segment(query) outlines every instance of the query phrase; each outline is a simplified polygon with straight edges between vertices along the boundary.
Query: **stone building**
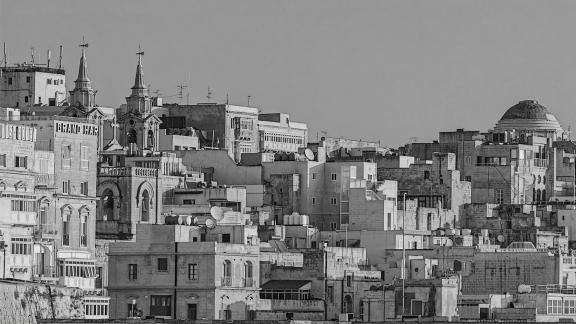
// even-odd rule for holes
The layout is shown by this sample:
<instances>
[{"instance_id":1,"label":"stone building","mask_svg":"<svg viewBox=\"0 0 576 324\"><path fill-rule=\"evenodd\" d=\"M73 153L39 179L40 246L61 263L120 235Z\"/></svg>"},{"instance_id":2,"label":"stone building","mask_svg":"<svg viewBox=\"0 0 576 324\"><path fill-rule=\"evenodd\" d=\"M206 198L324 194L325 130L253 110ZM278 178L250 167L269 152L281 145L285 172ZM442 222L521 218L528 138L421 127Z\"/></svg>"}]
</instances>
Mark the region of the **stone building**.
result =
<instances>
[{"instance_id":1,"label":"stone building","mask_svg":"<svg viewBox=\"0 0 576 324\"><path fill-rule=\"evenodd\" d=\"M254 153L259 151L258 112L258 108L238 106L228 104L200 103L195 105L164 104L163 109L155 110L154 113L159 115L165 124L163 128L180 128L191 127L198 131L200 142L200 147L205 148L216 148L225 149L230 157L239 163L242 153Z\"/></svg>"},{"instance_id":2,"label":"stone building","mask_svg":"<svg viewBox=\"0 0 576 324\"><path fill-rule=\"evenodd\" d=\"M229 243L214 241L191 241L191 227L179 225L150 225L140 224L135 242L111 243L109 251L110 265L109 290L111 298L111 317L118 318L133 317L138 311L147 316L176 319L206 319L211 320L252 319L259 304L260 263L258 242L246 245L244 237Z\"/></svg>"},{"instance_id":3,"label":"stone building","mask_svg":"<svg viewBox=\"0 0 576 324\"><path fill-rule=\"evenodd\" d=\"M259 147L261 152L271 152L298 153L300 148L306 148L308 140L308 129L305 123L291 121L289 114L279 113L260 113L258 117Z\"/></svg>"},{"instance_id":4,"label":"stone building","mask_svg":"<svg viewBox=\"0 0 576 324\"><path fill-rule=\"evenodd\" d=\"M0 67L0 107L19 107L37 105L49 105L53 106L61 104L65 101L66 97L65 76L65 70L58 68L54 68L42 66L35 66L32 64L19 64L19 65L8 67Z\"/></svg>"}]
</instances>

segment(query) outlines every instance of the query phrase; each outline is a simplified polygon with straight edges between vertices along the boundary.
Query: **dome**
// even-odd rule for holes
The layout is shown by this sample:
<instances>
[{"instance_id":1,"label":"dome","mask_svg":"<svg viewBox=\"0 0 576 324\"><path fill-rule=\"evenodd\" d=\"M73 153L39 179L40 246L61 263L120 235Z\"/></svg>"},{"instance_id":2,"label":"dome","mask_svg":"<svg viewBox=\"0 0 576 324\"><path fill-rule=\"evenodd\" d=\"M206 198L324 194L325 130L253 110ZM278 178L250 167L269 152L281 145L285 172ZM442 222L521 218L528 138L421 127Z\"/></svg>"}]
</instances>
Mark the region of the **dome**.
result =
<instances>
[{"instance_id":1,"label":"dome","mask_svg":"<svg viewBox=\"0 0 576 324\"><path fill-rule=\"evenodd\" d=\"M495 125L494 130L498 132L511 131L517 131L520 133L527 133L536 134L554 139L561 135L564 131L554 115L544 106L533 100L524 100L509 108Z\"/></svg>"},{"instance_id":2,"label":"dome","mask_svg":"<svg viewBox=\"0 0 576 324\"><path fill-rule=\"evenodd\" d=\"M524 100L513 106L506 111L500 120L521 119L550 120L556 121L556 118L549 112L547 108L543 106L534 100Z\"/></svg>"}]
</instances>

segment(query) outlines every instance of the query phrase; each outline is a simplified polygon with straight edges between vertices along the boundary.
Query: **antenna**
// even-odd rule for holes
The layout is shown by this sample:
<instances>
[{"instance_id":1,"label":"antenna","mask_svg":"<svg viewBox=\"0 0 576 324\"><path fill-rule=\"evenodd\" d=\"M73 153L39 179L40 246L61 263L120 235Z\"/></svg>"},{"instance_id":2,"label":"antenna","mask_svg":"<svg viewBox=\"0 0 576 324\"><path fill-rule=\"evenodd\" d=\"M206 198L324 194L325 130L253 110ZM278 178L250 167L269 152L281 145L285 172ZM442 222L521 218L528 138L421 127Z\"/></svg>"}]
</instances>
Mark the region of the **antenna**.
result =
<instances>
[{"instance_id":1,"label":"antenna","mask_svg":"<svg viewBox=\"0 0 576 324\"><path fill-rule=\"evenodd\" d=\"M213 93L209 85L208 87L207 95L206 97L208 100L208 102L211 102L211 100L213 97L212 95Z\"/></svg>"},{"instance_id":2,"label":"antenna","mask_svg":"<svg viewBox=\"0 0 576 324\"><path fill-rule=\"evenodd\" d=\"M248 95L247 100L247 106L250 107L250 103L252 96L250 95Z\"/></svg>"},{"instance_id":3,"label":"antenna","mask_svg":"<svg viewBox=\"0 0 576 324\"><path fill-rule=\"evenodd\" d=\"M34 51L34 47L31 47L31 63L33 67L35 64Z\"/></svg>"},{"instance_id":4,"label":"antenna","mask_svg":"<svg viewBox=\"0 0 576 324\"><path fill-rule=\"evenodd\" d=\"M50 68L51 54L51 50L47 50L47 67Z\"/></svg>"},{"instance_id":5,"label":"antenna","mask_svg":"<svg viewBox=\"0 0 576 324\"><path fill-rule=\"evenodd\" d=\"M229 104L229 95L230 94L226 93L226 104Z\"/></svg>"},{"instance_id":6,"label":"antenna","mask_svg":"<svg viewBox=\"0 0 576 324\"><path fill-rule=\"evenodd\" d=\"M178 86L177 84L178 91L177 95L181 104L183 97L183 90L188 87L187 85L179 84Z\"/></svg>"},{"instance_id":7,"label":"antenna","mask_svg":"<svg viewBox=\"0 0 576 324\"><path fill-rule=\"evenodd\" d=\"M62 61L63 51L63 47L61 44L59 47L59 69L63 68L62 67Z\"/></svg>"},{"instance_id":8,"label":"antenna","mask_svg":"<svg viewBox=\"0 0 576 324\"><path fill-rule=\"evenodd\" d=\"M4 41L3 46L3 52L4 56L3 59L3 63L4 67L7 67L7 57L6 44Z\"/></svg>"}]
</instances>

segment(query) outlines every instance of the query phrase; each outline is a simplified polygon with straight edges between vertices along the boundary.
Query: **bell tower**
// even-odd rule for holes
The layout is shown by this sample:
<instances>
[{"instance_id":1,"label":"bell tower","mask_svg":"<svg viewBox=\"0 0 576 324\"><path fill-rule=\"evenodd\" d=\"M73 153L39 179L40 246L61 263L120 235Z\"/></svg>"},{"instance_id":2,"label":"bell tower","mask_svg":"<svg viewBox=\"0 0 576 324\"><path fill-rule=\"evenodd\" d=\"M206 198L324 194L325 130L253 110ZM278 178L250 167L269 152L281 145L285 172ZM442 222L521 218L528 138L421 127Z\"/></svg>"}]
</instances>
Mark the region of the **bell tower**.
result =
<instances>
[{"instance_id":1,"label":"bell tower","mask_svg":"<svg viewBox=\"0 0 576 324\"><path fill-rule=\"evenodd\" d=\"M88 46L88 43L84 42L84 37L82 42L79 46L82 50L82 54L80 60L78 75L77 79L75 81L75 87L70 93L70 101L71 105L86 108L90 108L95 106L95 101L96 91L92 89L90 79L88 78L86 58L85 54L85 50Z\"/></svg>"},{"instance_id":2,"label":"bell tower","mask_svg":"<svg viewBox=\"0 0 576 324\"><path fill-rule=\"evenodd\" d=\"M127 146L136 145L139 151L146 150L153 151L157 151L159 147L159 125L162 121L152 113L151 100L144 82L143 77L142 57L144 53L139 47L138 56L138 62L134 84L131 88L132 92L130 96L126 97L127 106L125 114L119 118L122 136L120 136L121 144Z\"/></svg>"}]
</instances>

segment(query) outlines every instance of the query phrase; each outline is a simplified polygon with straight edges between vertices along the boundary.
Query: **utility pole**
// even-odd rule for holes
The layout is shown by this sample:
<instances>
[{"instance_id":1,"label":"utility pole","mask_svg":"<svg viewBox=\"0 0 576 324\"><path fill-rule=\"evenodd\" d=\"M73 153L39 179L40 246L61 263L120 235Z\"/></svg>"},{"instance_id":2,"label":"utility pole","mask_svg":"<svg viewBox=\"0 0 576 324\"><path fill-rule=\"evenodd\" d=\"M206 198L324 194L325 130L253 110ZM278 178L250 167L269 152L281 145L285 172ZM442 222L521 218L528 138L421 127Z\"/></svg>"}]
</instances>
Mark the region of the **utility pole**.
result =
<instances>
[{"instance_id":1,"label":"utility pole","mask_svg":"<svg viewBox=\"0 0 576 324\"><path fill-rule=\"evenodd\" d=\"M405 269L406 258L405 241L405 227L406 205L406 193L403 193L403 203L402 234L402 321L404 320L405 306L405 276L406 278Z\"/></svg>"}]
</instances>

